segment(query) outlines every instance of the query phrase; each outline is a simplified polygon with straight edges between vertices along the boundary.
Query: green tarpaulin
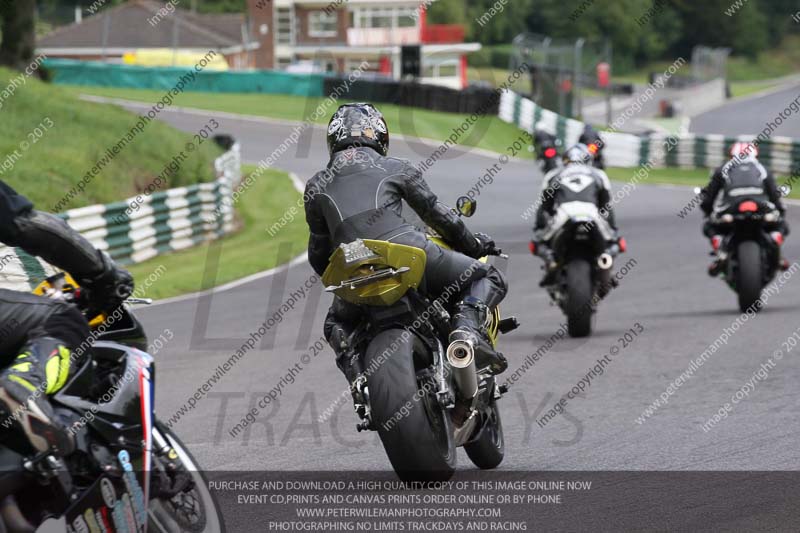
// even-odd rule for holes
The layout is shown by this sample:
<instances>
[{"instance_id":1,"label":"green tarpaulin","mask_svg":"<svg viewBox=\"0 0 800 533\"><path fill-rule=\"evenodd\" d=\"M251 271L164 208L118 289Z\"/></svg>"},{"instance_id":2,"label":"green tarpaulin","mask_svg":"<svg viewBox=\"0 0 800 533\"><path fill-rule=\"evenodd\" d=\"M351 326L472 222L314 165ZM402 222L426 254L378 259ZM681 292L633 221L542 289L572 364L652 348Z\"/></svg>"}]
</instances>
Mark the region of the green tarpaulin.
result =
<instances>
[{"instance_id":1,"label":"green tarpaulin","mask_svg":"<svg viewBox=\"0 0 800 533\"><path fill-rule=\"evenodd\" d=\"M52 72L54 83L63 84L163 90L167 91L174 88L180 77L193 71L196 76L188 82L183 90L205 92L253 93L282 94L304 96L323 96L323 74L292 74L276 71L265 70L251 71L211 71L194 72L193 68L179 67L147 67L111 64L100 62L53 59L44 61L44 66Z\"/></svg>"}]
</instances>

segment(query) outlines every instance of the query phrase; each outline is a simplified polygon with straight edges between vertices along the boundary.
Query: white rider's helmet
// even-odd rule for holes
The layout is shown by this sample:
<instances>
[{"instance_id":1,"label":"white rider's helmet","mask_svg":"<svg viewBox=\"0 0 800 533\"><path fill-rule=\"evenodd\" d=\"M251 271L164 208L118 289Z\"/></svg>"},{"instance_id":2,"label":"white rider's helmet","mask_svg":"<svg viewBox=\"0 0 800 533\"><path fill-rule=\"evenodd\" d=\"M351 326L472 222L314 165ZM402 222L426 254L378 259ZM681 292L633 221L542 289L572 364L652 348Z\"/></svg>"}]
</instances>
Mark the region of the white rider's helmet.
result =
<instances>
[{"instance_id":1,"label":"white rider's helmet","mask_svg":"<svg viewBox=\"0 0 800 533\"><path fill-rule=\"evenodd\" d=\"M579 143L566 150L562 158L565 165L576 164L582 164L587 165L591 163L593 156L588 147L584 144Z\"/></svg>"}]
</instances>

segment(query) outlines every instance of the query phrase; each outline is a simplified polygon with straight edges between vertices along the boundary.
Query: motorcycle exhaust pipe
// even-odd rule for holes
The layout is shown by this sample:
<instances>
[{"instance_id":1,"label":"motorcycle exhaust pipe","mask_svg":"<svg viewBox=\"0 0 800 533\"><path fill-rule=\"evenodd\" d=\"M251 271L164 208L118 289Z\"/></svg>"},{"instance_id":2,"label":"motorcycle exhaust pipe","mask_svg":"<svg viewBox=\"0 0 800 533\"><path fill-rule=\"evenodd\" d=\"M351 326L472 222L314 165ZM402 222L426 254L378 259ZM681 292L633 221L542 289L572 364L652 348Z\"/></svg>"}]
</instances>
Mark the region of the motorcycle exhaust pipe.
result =
<instances>
[{"instance_id":1,"label":"motorcycle exhaust pipe","mask_svg":"<svg viewBox=\"0 0 800 533\"><path fill-rule=\"evenodd\" d=\"M605 270L610 269L613 265L613 257L608 253L602 253L597 260L597 264L600 269Z\"/></svg>"},{"instance_id":2,"label":"motorcycle exhaust pipe","mask_svg":"<svg viewBox=\"0 0 800 533\"><path fill-rule=\"evenodd\" d=\"M474 349L473 343L469 340L460 339L452 341L448 347L446 356L452 369L455 382L461 395L465 398L469 399L474 397L478 391L478 385Z\"/></svg>"}]
</instances>

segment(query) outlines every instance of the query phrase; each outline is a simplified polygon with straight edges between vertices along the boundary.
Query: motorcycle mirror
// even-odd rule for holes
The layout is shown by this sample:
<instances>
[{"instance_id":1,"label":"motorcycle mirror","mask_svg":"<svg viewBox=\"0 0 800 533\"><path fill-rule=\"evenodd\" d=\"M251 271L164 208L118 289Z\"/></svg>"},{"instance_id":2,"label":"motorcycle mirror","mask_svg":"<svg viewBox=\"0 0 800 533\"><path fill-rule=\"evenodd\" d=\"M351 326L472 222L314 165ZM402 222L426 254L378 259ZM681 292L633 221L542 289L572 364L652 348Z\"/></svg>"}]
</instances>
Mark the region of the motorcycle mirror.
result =
<instances>
[{"instance_id":1,"label":"motorcycle mirror","mask_svg":"<svg viewBox=\"0 0 800 533\"><path fill-rule=\"evenodd\" d=\"M462 196L458 198L456 206L459 214L465 217L469 217L473 216L476 210L477 206L476 200L471 199L466 196Z\"/></svg>"},{"instance_id":2,"label":"motorcycle mirror","mask_svg":"<svg viewBox=\"0 0 800 533\"><path fill-rule=\"evenodd\" d=\"M792 188L790 185L786 184L779 186L779 190L781 194L781 196L786 197L788 197L791 192Z\"/></svg>"}]
</instances>

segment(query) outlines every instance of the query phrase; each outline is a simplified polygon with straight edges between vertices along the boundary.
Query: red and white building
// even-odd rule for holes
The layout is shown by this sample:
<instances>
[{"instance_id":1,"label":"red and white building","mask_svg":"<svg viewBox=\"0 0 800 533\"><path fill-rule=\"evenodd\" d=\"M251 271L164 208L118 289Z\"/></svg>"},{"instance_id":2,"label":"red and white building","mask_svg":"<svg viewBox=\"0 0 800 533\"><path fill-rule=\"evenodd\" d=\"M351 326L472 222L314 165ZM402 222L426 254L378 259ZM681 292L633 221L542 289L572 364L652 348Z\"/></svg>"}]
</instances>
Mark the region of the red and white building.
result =
<instances>
[{"instance_id":1,"label":"red and white building","mask_svg":"<svg viewBox=\"0 0 800 533\"><path fill-rule=\"evenodd\" d=\"M304 67L315 71L345 73L357 69L365 60L369 65L368 71L399 80L401 73L401 50L403 45L420 45L422 82L462 89L467 85L467 54L480 50L480 43L465 43L463 25L432 25L427 23L425 10L419 0L332 0L325 2L310 0L248 0L251 34L260 44L255 57L256 68L281 69Z\"/></svg>"}]
</instances>

